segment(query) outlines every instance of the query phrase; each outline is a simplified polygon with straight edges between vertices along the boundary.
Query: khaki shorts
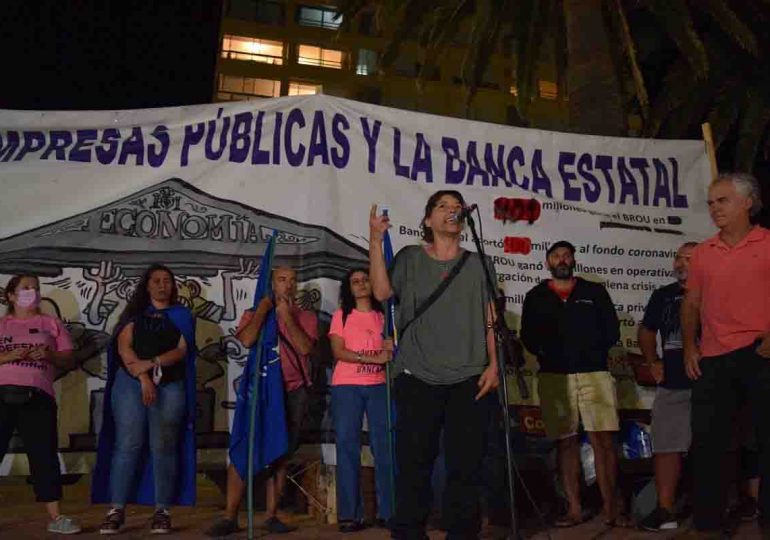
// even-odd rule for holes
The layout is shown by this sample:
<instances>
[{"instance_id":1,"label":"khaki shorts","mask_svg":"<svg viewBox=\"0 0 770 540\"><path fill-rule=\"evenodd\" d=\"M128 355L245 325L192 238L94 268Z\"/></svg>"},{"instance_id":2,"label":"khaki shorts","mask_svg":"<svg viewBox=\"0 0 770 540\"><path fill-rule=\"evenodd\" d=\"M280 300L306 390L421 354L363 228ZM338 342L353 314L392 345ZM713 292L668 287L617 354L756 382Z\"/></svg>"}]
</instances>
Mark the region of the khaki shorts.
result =
<instances>
[{"instance_id":1,"label":"khaki shorts","mask_svg":"<svg viewBox=\"0 0 770 540\"><path fill-rule=\"evenodd\" d=\"M554 439L563 439L576 435L581 420L585 430L589 432L610 431L618 431L619 426L615 380L608 371L569 374L539 373L538 378L539 397L543 421L547 437Z\"/></svg>"}]
</instances>

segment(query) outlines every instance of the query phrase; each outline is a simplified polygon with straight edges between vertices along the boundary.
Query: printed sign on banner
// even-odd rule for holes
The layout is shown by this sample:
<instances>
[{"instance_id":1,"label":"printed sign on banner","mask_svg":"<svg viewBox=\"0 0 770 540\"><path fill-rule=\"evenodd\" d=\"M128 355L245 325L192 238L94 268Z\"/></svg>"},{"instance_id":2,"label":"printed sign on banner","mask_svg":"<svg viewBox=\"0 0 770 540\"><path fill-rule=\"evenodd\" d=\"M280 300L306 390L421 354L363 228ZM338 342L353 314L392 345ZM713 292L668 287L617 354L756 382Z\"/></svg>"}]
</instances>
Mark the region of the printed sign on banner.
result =
<instances>
[{"instance_id":1,"label":"printed sign on banner","mask_svg":"<svg viewBox=\"0 0 770 540\"><path fill-rule=\"evenodd\" d=\"M198 445L225 450L236 385L248 353L233 336L240 313L250 305L267 236L276 229L275 263L298 269L301 307L317 310L323 326L337 306L339 281L349 267L367 265L368 215L372 202L390 210L394 249L419 242L425 200L437 189L456 189L479 208L485 248L494 261L513 327L517 329L525 293L546 276L545 251L554 240L569 240L577 247L578 274L606 285L621 319L622 339L610 353L622 409L649 408L653 390L637 386L627 352L637 352L636 329L651 291L670 282L673 255L682 242L706 238L712 230L704 199L710 170L703 142L610 138L522 129L403 111L319 95L251 102L131 111L45 112L0 111L0 285L20 271L41 275L44 309L63 318L76 343L76 367L58 378L60 445L68 472L87 472L100 423L106 347L112 328L144 269L153 261L169 265L177 275L180 297L197 317ZM306 440L332 441L325 390L332 361L327 352L315 361L316 399ZM511 384L515 403L537 407L537 362L528 354L525 370L533 399L524 404ZM0 467L5 474L23 471L14 463ZM474 249L466 231L463 246Z\"/></svg>"}]
</instances>

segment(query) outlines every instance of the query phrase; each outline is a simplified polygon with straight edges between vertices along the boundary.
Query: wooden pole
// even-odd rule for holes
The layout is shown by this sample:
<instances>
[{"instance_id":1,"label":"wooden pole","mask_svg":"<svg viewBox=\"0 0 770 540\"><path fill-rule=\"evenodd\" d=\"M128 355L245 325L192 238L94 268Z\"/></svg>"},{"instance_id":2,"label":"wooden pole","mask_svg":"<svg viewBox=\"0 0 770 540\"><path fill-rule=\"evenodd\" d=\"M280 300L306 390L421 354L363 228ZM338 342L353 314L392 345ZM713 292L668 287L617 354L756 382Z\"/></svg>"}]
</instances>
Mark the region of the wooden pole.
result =
<instances>
[{"instance_id":1,"label":"wooden pole","mask_svg":"<svg viewBox=\"0 0 770 540\"><path fill-rule=\"evenodd\" d=\"M702 132L707 154L709 159L711 171L711 180L716 179L719 173L716 159L715 148L712 131L710 124L707 122L702 124Z\"/></svg>"}]
</instances>

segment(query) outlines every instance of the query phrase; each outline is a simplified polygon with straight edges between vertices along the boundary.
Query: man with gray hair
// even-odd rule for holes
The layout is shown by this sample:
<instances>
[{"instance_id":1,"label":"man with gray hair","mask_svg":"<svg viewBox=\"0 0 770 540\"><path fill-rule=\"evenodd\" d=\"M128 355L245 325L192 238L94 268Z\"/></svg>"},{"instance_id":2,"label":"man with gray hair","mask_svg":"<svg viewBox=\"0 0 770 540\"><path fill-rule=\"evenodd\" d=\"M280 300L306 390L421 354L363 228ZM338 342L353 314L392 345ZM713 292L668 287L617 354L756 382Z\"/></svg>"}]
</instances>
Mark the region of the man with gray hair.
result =
<instances>
[{"instance_id":1,"label":"man with gray hair","mask_svg":"<svg viewBox=\"0 0 770 540\"><path fill-rule=\"evenodd\" d=\"M692 416L694 475L694 523L696 536L704 538L720 538L727 493L725 462L739 393L745 393L752 410L760 454L760 473L759 522L765 535L770 534L770 231L752 224L751 219L762 209L757 179L748 174L734 173L719 176L709 187L708 196L709 213L719 232L693 249L681 314L685 366L688 375L694 382L692 393Z\"/></svg>"}]
</instances>

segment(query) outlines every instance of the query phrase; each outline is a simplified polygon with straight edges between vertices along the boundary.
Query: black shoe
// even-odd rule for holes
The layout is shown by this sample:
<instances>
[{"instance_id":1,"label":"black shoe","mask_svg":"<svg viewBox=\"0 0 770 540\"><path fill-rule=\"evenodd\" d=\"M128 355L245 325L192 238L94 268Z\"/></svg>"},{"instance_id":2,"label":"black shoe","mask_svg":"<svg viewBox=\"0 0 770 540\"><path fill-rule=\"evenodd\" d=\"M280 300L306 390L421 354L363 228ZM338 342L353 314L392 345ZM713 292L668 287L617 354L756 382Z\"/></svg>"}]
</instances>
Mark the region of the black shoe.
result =
<instances>
[{"instance_id":1,"label":"black shoe","mask_svg":"<svg viewBox=\"0 0 770 540\"><path fill-rule=\"evenodd\" d=\"M158 509L154 514L150 526L150 534L156 535L157 534L169 534L172 532L171 519L168 510L164 509Z\"/></svg>"},{"instance_id":2,"label":"black shoe","mask_svg":"<svg viewBox=\"0 0 770 540\"><path fill-rule=\"evenodd\" d=\"M118 534L123 527L125 520L125 514L124 509L112 508L107 514L99 530L100 534L107 535Z\"/></svg>"},{"instance_id":3,"label":"black shoe","mask_svg":"<svg viewBox=\"0 0 770 540\"><path fill-rule=\"evenodd\" d=\"M753 521L758 518L759 512L756 500L751 497L747 497L736 507L735 512L736 516L743 522Z\"/></svg>"},{"instance_id":4,"label":"black shoe","mask_svg":"<svg viewBox=\"0 0 770 540\"><path fill-rule=\"evenodd\" d=\"M222 517L215 522L203 533L210 537L224 537L238 532L239 528L237 524L237 521L226 517Z\"/></svg>"},{"instance_id":5,"label":"black shoe","mask_svg":"<svg viewBox=\"0 0 770 540\"><path fill-rule=\"evenodd\" d=\"M659 507L640 522L640 527L645 530L655 532L677 529L679 525L677 518L674 514L665 509Z\"/></svg>"},{"instance_id":6,"label":"black shoe","mask_svg":"<svg viewBox=\"0 0 770 540\"><path fill-rule=\"evenodd\" d=\"M272 517L264 522L263 528L270 533L275 534L285 534L296 530L296 527L289 526L282 522L278 517Z\"/></svg>"},{"instance_id":7,"label":"black shoe","mask_svg":"<svg viewBox=\"0 0 770 540\"><path fill-rule=\"evenodd\" d=\"M383 529L388 529L389 531L390 527L389 520L386 520L381 518L377 518L373 523L373 527Z\"/></svg>"},{"instance_id":8,"label":"black shoe","mask_svg":"<svg viewBox=\"0 0 770 540\"><path fill-rule=\"evenodd\" d=\"M358 521L350 520L344 520L339 522L338 528L339 532L344 533L349 533L356 532L362 530L366 528L364 524Z\"/></svg>"}]
</instances>

